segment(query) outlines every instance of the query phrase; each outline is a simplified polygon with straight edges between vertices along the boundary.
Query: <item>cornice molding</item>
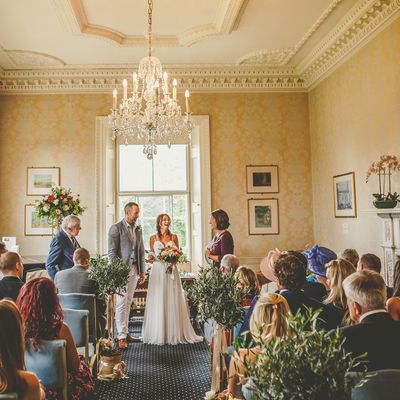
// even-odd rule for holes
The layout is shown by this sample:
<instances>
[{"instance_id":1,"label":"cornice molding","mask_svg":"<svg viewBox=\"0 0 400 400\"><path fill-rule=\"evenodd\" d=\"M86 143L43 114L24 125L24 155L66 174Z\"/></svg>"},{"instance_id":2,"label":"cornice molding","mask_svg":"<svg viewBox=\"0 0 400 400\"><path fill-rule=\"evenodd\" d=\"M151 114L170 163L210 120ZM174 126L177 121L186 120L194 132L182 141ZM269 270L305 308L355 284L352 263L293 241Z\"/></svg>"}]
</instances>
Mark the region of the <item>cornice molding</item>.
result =
<instances>
[{"instance_id":1,"label":"cornice molding","mask_svg":"<svg viewBox=\"0 0 400 400\"><path fill-rule=\"evenodd\" d=\"M164 65L164 69L177 78L180 88L188 87L195 92L250 92L309 91L378 33L400 16L400 0L359 0L333 30L329 32L301 63L295 67L288 65L282 67L275 64L261 66L250 61L255 57L264 57L266 62L273 60L276 54L268 51L250 55L242 64L192 65ZM0 94L30 93L35 94L72 92L81 93L91 92L108 93L115 87L121 85L122 79L131 75L132 71L137 69L137 65L112 66L108 65L98 66L74 66L35 68L15 70L5 70L0 68ZM340 0L332 2L331 7L336 6ZM287 50L288 57L292 52Z\"/></svg>"},{"instance_id":2,"label":"cornice molding","mask_svg":"<svg viewBox=\"0 0 400 400\"><path fill-rule=\"evenodd\" d=\"M298 74L305 80L307 87L313 87L326 77L337 66L365 44L368 40L372 39L374 33L378 33L396 18L400 15L400 0L359 0L357 3L337 25L310 53L297 67Z\"/></svg>"},{"instance_id":3,"label":"cornice molding","mask_svg":"<svg viewBox=\"0 0 400 400\"><path fill-rule=\"evenodd\" d=\"M186 66L186 68L164 66L166 70L178 80L178 88L188 88L195 92L252 92L275 91L307 91L303 81L294 72L291 68L270 70L266 69L243 67L241 68L235 65L216 66L210 65L200 67ZM28 70L5 70L0 77L0 93L4 94L25 93L52 93L75 92L83 93L88 92L110 93L114 87L122 88L122 80L131 74L135 67L128 67L121 69L66 69Z\"/></svg>"},{"instance_id":4,"label":"cornice molding","mask_svg":"<svg viewBox=\"0 0 400 400\"><path fill-rule=\"evenodd\" d=\"M249 0L223 0L222 4L219 8L215 21L199 26L194 27L187 30L176 35L153 35L153 45L159 47L170 47L189 46L207 37L219 35L223 35L231 33L238 25L244 9ZM128 35L108 27L94 24L89 21L83 5L82 0L61 0L54 3L62 22L67 24L72 31L76 34L90 35L109 40L119 45L128 46L135 46L146 47L147 43L147 37L140 35Z\"/></svg>"}]
</instances>

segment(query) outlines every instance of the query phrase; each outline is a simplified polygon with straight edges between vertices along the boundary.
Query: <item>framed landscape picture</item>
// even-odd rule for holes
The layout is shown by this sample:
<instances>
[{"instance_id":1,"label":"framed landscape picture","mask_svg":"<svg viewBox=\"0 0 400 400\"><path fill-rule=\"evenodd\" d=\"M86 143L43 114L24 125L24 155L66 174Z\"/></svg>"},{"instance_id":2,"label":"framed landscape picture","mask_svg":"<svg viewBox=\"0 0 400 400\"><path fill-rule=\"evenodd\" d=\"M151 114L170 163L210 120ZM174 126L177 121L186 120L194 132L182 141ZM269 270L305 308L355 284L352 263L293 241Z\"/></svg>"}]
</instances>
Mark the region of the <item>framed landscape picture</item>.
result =
<instances>
[{"instance_id":1,"label":"framed landscape picture","mask_svg":"<svg viewBox=\"0 0 400 400\"><path fill-rule=\"evenodd\" d=\"M355 176L354 172L350 172L345 174L339 175L333 177L334 203L334 211L335 217L340 218L354 218L357 216L356 199Z\"/></svg>"},{"instance_id":2,"label":"framed landscape picture","mask_svg":"<svg viewBox=\"0 0 400 400\"><path fill-rule=\"evenodd\" d=\"M278 170L278 165L258 165L254 166L250 165L251 166L246 166L247 184L247 193L279 193Z\"/></svg>"},{"instance_id":3,"label":"framed landscape picture","mask_svg":"<svg viewBox=\"0 0 400 400\"><path fill-rule=\"evenodd\" d=\"M52 227L48 223L46 218L40 218L37 214L35 209L35 205L31 204L27 204L29 205L25 205L25 236L52 236Z\"/></svg>"},{"instance_id":4,"label":"framed landscape picture","mask_svg":"<svg viewBox=\"0 0 400 400\"><path fill-rule=\"evenodd\" d=\"M30 196L45 195L51 193L51 188L53 185L60 186L60 167L27 167L27 195Z\"/></svg>"},{"instance_id":5,"label":"framed landscape picture","mask_svg":"<svg viewBox=\"0 0 400 400\"><path fill-rule=\"evenodd\" d=\"M248 202L249 234L250 235L275 235L279 234L279 214L278 199L249 199Z\"/></svg>"}]
</instances>

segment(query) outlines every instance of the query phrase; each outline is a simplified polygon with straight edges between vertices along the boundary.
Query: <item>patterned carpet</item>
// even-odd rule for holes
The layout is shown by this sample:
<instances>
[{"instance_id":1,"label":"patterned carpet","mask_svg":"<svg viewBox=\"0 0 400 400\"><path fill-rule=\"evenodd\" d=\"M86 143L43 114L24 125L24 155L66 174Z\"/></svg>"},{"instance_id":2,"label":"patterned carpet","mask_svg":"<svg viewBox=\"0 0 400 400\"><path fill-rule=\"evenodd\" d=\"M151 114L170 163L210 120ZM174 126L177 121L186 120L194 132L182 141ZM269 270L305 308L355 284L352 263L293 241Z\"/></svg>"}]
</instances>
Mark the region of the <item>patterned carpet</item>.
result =
<instances>
[{"instance_id":1,"label":"patterned carpet","mask_svg":"<svg viewBox=\"0 0 400 400\"><path fill-rule=\"evenodd\" d=\"M112 382L98 381L97 387L100 400L122 400L126 399L145 400L201 400L210 387L211 376L210 371L210 354L208 345L204 342L196 344L159 346L139 343L131 343L123 353L123 358L127 366L126 371L130 378Z\"/></svg>"}]
</instances>

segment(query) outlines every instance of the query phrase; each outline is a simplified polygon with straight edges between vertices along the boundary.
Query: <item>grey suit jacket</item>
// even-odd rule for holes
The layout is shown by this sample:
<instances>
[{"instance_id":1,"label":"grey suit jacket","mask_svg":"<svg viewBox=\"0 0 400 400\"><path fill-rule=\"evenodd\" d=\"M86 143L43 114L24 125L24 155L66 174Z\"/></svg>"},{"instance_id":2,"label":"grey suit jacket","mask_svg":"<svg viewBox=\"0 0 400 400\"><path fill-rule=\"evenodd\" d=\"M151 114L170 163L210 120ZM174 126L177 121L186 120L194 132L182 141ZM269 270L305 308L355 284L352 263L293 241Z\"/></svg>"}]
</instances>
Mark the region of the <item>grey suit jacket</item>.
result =
<instances>
[{"instance_id":1,"label":"grey suit jacket","mask_svg":"<svg viewBox=\"0 0 400 400\"><path fill-rule=\"evenodd\" d=\"M131 261L132 250L134 247L135 251L136 261L138 269L138 273L143 273L146 271L145 254L142 234L142 230L136 230L135 233L136 239L134 244L131 235L124 219L110 227L108 235L108 254L109 258L120 257L125 264L129 266Z\"/></svg>"},{"instance_id":2,"label":"grey suit jacket","mask_svg":"<svg viewBox=\"0 0 400 400\"><path fill-rule=\"evenodd\" d=\"M74 265L72 268L60 271L55 275L54 282L59 294L77 293L92 294L96 294L96 289L95 282L89 279L88 275L89 271L78 265Z\"/></svg>"}]
</instances>

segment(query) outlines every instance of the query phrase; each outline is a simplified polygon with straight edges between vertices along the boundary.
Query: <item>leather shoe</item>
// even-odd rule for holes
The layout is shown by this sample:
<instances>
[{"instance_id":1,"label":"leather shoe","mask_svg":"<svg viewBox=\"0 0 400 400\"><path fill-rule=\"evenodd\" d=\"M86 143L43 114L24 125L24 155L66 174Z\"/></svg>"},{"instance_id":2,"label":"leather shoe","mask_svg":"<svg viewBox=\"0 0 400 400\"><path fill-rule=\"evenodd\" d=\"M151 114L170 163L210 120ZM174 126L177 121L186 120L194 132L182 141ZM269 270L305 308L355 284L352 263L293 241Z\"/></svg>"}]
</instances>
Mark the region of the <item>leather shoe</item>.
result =
<instances>
[{"instance_id":1,"label":"leather shoe","mask_svg":"<svg viewBox=\"0 0 400 400\"><path fill-rule=\"evenodd\" d=\"M138 337L133 336L129 334L127 334L127 336L126 340L128 343L141 342L141 339Z\"/></svg>"},{"instance_id":2,"label":"leather shoe","mask_svg":"<svg viewBox=\"0 0 400 400\"><path fill-rule=\"evenodd\" d=\"M118 344L118 348L121 350L123 350L127 348L128 347L127 340L125 339L119 339Z\"/></svg>"}]
</instances>

